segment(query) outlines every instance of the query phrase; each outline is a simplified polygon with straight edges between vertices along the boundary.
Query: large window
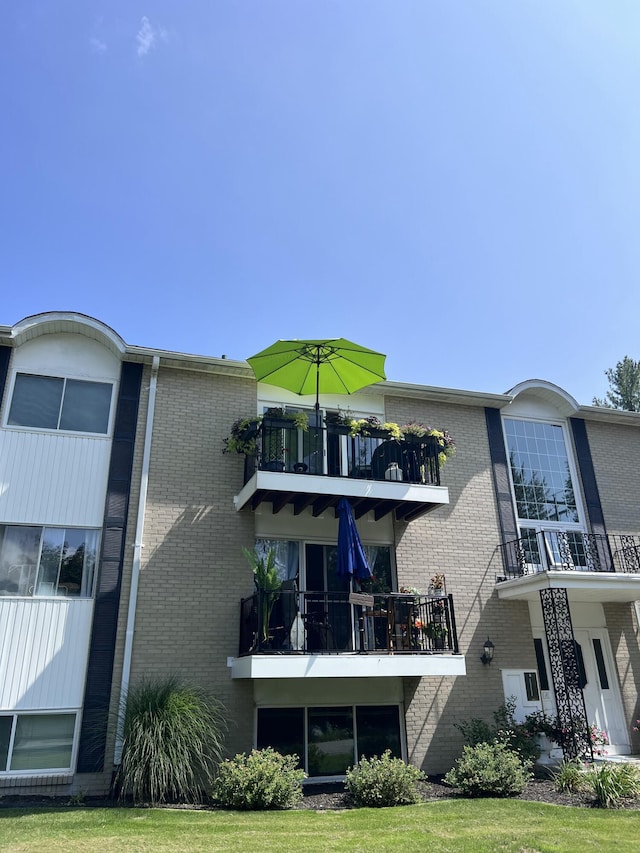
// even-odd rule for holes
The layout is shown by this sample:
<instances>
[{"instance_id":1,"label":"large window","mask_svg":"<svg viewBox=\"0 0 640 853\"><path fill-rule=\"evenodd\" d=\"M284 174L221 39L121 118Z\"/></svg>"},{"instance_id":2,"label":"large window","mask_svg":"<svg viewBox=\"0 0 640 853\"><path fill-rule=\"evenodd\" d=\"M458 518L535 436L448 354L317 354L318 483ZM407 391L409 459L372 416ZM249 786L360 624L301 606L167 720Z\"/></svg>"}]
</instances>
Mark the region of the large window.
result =
<instances>
[{"instance_id":1,"label":"large window","mask_svg":"<svg viewBox=\"0 0 640 853\"><path fill-rule=\"evenodd\" d=\"M99 534L98 530L17 525L0 525L0 596L53 596L92 597Z\"/></svg>"},{"instance_id":2,"label":"large window","mask_svg":"<svg viewBox=\"0 0 640 853\"><path fill-rule=\"evenodd\" d=\"M505 431L518 517L523 520L575 523L579 521L576 500L562 426L556 424L512 419L504 419Z\"/></svg>"},{"instance_id":3,"label":"large window","mask_svg":"<svg viewBox=\"0 0 640 853\"><path fill-rule=\"evenodd\" d=\"M258 708L257 748L271 746L283 754L297 754L301 764L311 777L344 775L349 768L362 758L381 754L388 748L394 757L402 757L399 707L395 705L366 705L358 706L347 705L335 707L281 708Z\"/></svg>"},{"instance_id":4,"label":"large window","mask_svg":"<svg viewBox=\"0 0 640 853\"><path fill-rule=\"evenodd\" d=\"M504 418L504 429L516 512L519 525L523 560L529 572L546 568L585 569L589 567L589 556L574 483L571 463L562 425L541 421Z\"/></svg>"},{"instance_id":5,"label":"large window","mask_svg":"<svg viewBox=\"0 0 640 853\"><path fill-rule=\"evenodd\" d=\"M63 771L71 769L74 736L76 721L76 713L48 713L44 714L13 714L0 716L0 773L21 772Z\"/></svg>"},{"instance_id":6,"label":"large window","mask_svg":"<svg viewBox=\"0 0 640 853\"><path fill-rule=\"evenodd\" d=\"M51 430L59 430L106 434L108 430L113 385L108 383L17 373L7 424L13 426L21 426Z\"/></svg>"}]
</instances>

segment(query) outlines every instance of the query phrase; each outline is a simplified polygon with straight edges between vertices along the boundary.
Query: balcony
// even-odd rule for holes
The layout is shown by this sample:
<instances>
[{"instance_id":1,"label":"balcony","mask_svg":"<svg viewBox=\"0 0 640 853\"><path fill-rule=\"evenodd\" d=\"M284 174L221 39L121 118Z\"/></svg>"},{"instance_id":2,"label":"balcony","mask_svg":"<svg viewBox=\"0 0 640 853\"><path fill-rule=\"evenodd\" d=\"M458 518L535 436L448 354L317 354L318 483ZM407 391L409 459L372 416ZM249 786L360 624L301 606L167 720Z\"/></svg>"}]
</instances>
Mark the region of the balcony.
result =
<instances>
[{"instance_id":1,"label":"balcony","mask_svg":"<svg viewBox=\"0 0 640 853\"><path fill-rule=\"evenodd\" d=\"M504 575L498 578L498 596L502 599L535 599L542 588L566 588L573 601L626 602L640 599L640 535L603 535L576 531L548 530L538 531L530 530L522 538L505 543L500 548L504 563Z\"/></svg>"},{"instance_id":2,"label":"balcony","mask_svg":"<svg viewBox=\"0 0 640 853\"><path fill-rule=\"evenodd\" d=\"M398 676L405 675L456 675L465 673L464 658L459 655L453 600L451 595L441 597L393 594L376 594L300 591L285 586L293 582L286 582L278 593L259 592L241 601L241 615L239 657L232 661L233 678Z\"/></svg>"},{"instance_id":3,"label":"balcony","mask_svg":"<svg viewBox=\"0 0 640 853\"><path fill-rule=\"evenodd\" d=\"M342 427L311 427L307 430L298 429L291 420L264 419L256 431L254 453L245 456L244 486L236 498L236 510L249 506L254 510L263 502L271 502L273 513L279 513L286 505L292 505L295 516L310 507L315 517L336 506L341 497L347 497L352 504L356 519L373 510L376 521L393 511L398 520L409 522L434 509L449 502L448 489L440 485L439 445L434 437L428 436L415 441L390 439L384 434L372 430L370 435L352 436Z\"/></svg>"}]
</instances>

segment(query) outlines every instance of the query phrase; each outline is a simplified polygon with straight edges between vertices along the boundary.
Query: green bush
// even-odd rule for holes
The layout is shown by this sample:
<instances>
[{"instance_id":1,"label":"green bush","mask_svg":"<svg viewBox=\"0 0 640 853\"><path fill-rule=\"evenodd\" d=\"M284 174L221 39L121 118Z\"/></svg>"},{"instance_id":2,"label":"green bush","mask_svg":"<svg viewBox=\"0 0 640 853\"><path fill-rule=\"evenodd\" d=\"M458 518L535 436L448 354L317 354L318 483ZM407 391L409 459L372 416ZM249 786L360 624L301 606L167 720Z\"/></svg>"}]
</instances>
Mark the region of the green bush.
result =
<instances>
[{"instance_id":1,"label":"green bush","mask_svg":"<svg viewBox=\"0 0 640 853\"><path fill-rule=\"evenodd\" d=\"M623 799L637 797L640 793L640 773L634 765L627 763L618 764L609 762L605 762L585 775L588 785L593 791L598 806L602 808L612 808L620 805Z\"/></svg>"},{"instance_id":2,"label":"green bush","mask_svg":"<svg viewBox=\"0 0 640 853\"><path fill-rule=\"evenodd\" d=\"M222 762L219 767L219 774L214 787L214 795L220 804L228 808L247 810L283 809L291 808L302 799L302 784L306 775L304 771L298 768L298 756L282 756L269 747L262 750L254 750L249 754L238 754L232 759Z\"/></svg>"},{"instance_id":3,"label":"green bush","mask_svg":"<svg viewBox=\"0 0 640 853\"><path fill-rule=\"evenodd\" d=\"M381 807L413 804L421 800L417 785L426 777L416 766L405 764L401 759L392 757L390 750L386 750L381 757L362 758L359 764L349 769L346 774L345 789L357 807Z\"/></svg>"},{"instance_id":4,"label":"green bush","mask_svg":"<svg viewBox=\"0 0 640 853\"><path fill-rule=\"evenodd\" d=\"M175 676L162 680L146 680L130 689L122 709L123 721L123 744L122 759L115 778L115 789L121 798L131 794L135 803L161 803L169 801L198 802L210 788L215 776L215 768L220 759L226 727L223 705L197 688L181 684Z\"/></svg>"},{"instance_id":5,"label":"green bush","mask_svg":"<svg viewBox=\"0 0 640 853\"><path fill-rule=\"evenodd\" d=\"M527 717L523 723L516 722L514 716L516 705L515 697L509 697L503 705L493 712L493 725L479 718L473 718L469 721L464 720L453 725L462 733L465 744L469 746L475 746L481 743L502 743L518 754L524 762L534 762L540 757L540 748L536 735L544 731L535 724L534 715Z\"/></svg>"},{"instance_id":6,"label":"green bush","mask_svg":"<svg viewBox=\"0 0 640 853\"><path fill-rule=\"evenodd\" d=\"M456 766L445 775L445 782L462 790L465 795L472 797L492 796L499 797L507 797L521 794L531 776L530 764L522 761L519 756L503 743L480 743L473 747L465 746L461 758L456 762Z\"/></svg>"},{"instance_id":7,"label":"green bush","mask_svg":"<svg viewBox=\"0 0 640 853\"><path fill-rule=\"evenodd\" d=\"M561 763L557 770L552 773L552 780L556 791L563 793L577 793L585 790L587 786L587 775L580 763L574 760L568 760Z\"/></svg>"}]
</instances>

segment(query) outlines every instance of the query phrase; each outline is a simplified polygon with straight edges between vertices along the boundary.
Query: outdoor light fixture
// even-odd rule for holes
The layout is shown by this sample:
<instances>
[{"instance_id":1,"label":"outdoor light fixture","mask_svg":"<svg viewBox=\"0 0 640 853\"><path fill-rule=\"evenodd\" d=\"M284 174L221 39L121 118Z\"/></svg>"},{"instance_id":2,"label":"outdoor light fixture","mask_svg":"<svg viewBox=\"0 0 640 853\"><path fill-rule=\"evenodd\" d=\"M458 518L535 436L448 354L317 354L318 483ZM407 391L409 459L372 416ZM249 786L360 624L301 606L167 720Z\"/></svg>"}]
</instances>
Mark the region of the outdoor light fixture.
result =
<instances>
[{"instance_id":1,"label":"outdoor light fixture","mask_svg":"<svg viewBox=\"0 0 640 853\"><path fill-rule=\"evenodd\" d=\"M494 652L495 647L491 640L487 636L487 640L484 644L484 651L480 658L481 662L485 665L490 665L493 658Z\"/></svg>"}]
</instances>

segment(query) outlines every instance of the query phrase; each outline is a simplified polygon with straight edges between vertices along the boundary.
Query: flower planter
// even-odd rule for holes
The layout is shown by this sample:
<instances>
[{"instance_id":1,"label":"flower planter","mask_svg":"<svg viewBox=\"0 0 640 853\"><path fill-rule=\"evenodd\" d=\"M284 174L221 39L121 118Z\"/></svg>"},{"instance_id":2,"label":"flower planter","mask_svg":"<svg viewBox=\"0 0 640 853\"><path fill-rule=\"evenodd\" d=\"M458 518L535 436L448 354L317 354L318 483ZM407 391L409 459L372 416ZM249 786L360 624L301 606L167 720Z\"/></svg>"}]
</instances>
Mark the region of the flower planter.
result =
<instances>
[{"instance_id":1,"label":"flower planter","mask_svg":"<svg viewBox=\"0 0 640 853\"><path fill-rule=\"evenodd\" d=\"M285 467L284 462L279 460L271 460L264 463L264 469L270 471L283 472Z\"/></svg>"},{"instance_id":2,"label":"flower planter","mask_svg":"<svg viewBox=\"0 0 640 853\"><path fill-rule=\"evenodd\" d=\"M335 424L329 423L326 425L328 434L333 435L350 435L350 426L343 424Z\"/></svg>"}]
</instances>

